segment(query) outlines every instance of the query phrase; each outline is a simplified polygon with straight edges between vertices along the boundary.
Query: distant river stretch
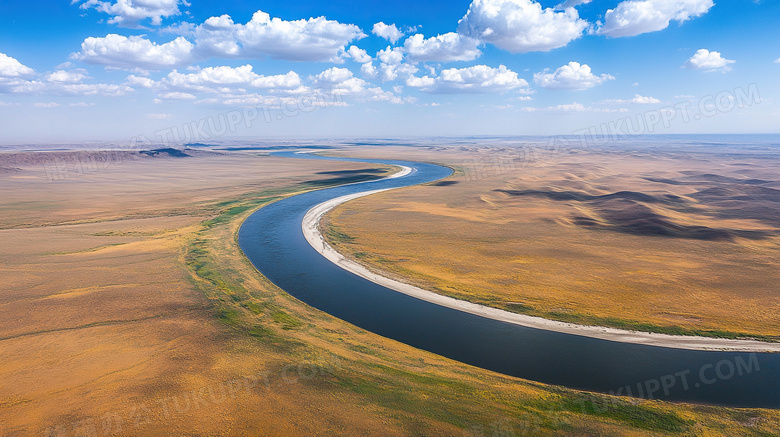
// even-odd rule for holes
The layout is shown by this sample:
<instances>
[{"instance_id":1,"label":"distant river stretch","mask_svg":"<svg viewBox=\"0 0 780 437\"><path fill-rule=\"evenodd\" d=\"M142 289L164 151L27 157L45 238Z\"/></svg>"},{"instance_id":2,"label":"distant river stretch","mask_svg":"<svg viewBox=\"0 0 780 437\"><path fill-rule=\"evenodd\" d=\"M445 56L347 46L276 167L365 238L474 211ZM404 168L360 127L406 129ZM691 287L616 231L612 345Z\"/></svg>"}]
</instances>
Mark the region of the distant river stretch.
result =
<instances>
[{"instance_id":1,"label":"distant river stretch","mask_svg":"<svg viewBox=\"0 0 780 437\"><path fill-rule=\"evenodd\" d=\"M288 152L277 152L274 156L303 159L336 160L405 166L414 170L411 174L393 179L385 179L319 190L290 197L261 208L247 219L239 231L239 245L254 266L274 284L307 304L376 334L474 366L526 379L584 390L657 399L745 407L780 408L780 354L683 350L610 341L525 327L482 317L440 306L388 289L340 268L315 251L304 238L301 223L306 212L314 206L333 198L370 190L411 186L441 179L451 174L451 169L432 164L400 161L331 158Z\"/></svg>"}]
</instances>

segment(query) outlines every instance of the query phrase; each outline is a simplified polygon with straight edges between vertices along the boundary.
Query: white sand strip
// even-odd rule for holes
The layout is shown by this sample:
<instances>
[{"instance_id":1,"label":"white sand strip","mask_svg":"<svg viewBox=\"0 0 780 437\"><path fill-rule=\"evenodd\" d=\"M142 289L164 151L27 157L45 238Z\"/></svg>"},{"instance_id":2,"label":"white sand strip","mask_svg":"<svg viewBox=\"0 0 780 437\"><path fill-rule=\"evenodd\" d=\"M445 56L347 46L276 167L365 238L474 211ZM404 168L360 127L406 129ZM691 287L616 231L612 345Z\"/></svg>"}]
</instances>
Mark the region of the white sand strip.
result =
<instances>
[{"instance_id":1,"label":"white sand strip","mask_svg":"<svg viewBox=\"0 0 780 437\"><path fill-rule=\"evenodd\" d=\"M302 222L303 233L311 246L326 258L341 268L392 290L435 304L476 315L527 327L614 341L681 349L696 350L711 350L753 352L780 352L780 343L772 343L750 340L737 340L690 336L680 336L624 330L612 328L574 324L514 313L445 296L379 275L340 254L326 242L319 229L320 220L330 210L348 201L391 189L381 189L352 194L332 199L315 206L306 213ZM404 166L402 171L389 177L400 177L412 171Z\"/></svg>"}]
</instances>

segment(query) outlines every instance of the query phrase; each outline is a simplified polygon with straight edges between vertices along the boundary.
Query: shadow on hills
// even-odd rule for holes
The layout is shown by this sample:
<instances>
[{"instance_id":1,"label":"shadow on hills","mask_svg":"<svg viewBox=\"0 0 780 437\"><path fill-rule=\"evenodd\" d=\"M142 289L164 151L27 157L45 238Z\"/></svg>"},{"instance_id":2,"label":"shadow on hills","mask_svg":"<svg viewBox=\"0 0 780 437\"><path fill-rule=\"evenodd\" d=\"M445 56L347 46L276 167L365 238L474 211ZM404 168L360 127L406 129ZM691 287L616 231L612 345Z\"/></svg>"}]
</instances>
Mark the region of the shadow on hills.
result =
<instances>
[{"instance_id":1,"label":"shadow on hills","mask_svg":"<svg viewBox=\"0 0 780 437\"><path fill-rule=\"evenodd\" d=\"M572 221L580 226L601 229L642 236L657 236L712 241L733 241L737 237L756 240L768 238L772 233L764 231L718 228L699 225L684 225L677 223L646 206L629 200L617 200L619 201L593 202L603 221L592 220L586 221L581 219Z\"/></svg>"},{"instance_id":2,"label":"shadow on hills","mask_svg":"<svg viewBox=\"0 0 780 437\"><path fill-rule=\"evenodd\" d=\"M676 223L670 218L658 213L644 204L670 204L677 206L687 202L684 198L669 194L659 197L632 191L622 191L604 195L592 195L569 191L537 190L494 190L518 197L526 196L547 198L556 201L571 201L584 203L596 213L597 218L587 216L582 214L571 217L572 223L583 228L610 231L643 236L655 236L713 241L733 241L738 237L757 240L768 238L776 233L767 231L718 228L696 225L685 225ZM709 195L722 199L720 191L712 192L704 190L699 198L705 198ZM758 187L753 187L766 195L772 194L764 190L780 191ZM717 211L716 216L725 212Z\"/></svg>"},{"instance_id":3,"label":"shadow on hills","mask_svg":"<svg viewBox=\"0 0 780 437\"><path fill-rule=\"evenodd\" d=\"M577 201L581 202L588 201L616 199L621 199L649 203L683 203L685 199L672 195L667 195L662 198L658 198L644 193L632 191L623 191L602 195L591 195L583 193L568 191L538 190L509 190L499 189L494 191L496 191L515 196L521 196L544 197L557 201Z\"/></svg>"}]
</instances>

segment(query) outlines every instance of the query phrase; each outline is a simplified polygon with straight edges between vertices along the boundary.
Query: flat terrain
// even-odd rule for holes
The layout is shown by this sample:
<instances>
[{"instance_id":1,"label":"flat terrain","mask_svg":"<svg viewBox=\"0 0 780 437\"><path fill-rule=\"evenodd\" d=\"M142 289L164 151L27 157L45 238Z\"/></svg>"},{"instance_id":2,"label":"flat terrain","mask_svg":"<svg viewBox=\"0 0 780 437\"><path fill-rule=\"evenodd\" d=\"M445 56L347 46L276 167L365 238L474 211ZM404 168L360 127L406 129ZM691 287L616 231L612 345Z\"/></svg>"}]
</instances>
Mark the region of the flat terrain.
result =
<instances>
[{"instance_id":1,"label":"flat terrain","mask_svg":"<svg viewBox=\"0 0 780 437\"><path fill-rule=\"evenodd\" d=\"M263 279L243 257L234 239L239 224L253 209L286 195L331 184L381 176L388 169L341 163L279 159L250 153L177 157L163 153L155 156L126 156L107 165L70 168L66 177L51 179L40 157L5 158L0 179L0 372L0 436L206 435L640 435L771 435L780 421L779 412L668 404L584 393L507 377L470 367L378 337L305 306Z\"/></svg>"},{"instance_id":2,"label":"flat terrain","mask_svg":"<svg viewBox=\"0 0 780 437\"><path fill-rule=\"evenodd\" d=\"M780 338L780 268L780 187L777 156L708 150L620 148L542 155L523 161L523 153L507 148L443 147L370 150L383 156L441 162L454 166L459 172L447 181L374 195L345 204L327 215L322 229L336 249L376 271L446 295L512 311L563 321L669 333L732 337L754 336L770 340ZM361 156L369 151L352 151Z\"/></svg>"}]
</instances>

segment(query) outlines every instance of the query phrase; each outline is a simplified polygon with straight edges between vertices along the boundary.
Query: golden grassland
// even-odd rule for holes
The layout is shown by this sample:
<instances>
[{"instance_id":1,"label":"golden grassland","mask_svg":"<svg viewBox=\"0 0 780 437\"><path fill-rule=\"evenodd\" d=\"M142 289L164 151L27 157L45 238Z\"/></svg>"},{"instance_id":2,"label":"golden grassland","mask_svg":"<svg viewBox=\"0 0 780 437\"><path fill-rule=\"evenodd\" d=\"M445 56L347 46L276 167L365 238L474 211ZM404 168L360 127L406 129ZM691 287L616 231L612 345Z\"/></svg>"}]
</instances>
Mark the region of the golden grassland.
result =
<instances>
[{"instance_id":1,"label":"golden grassland","mask_svg":"<svg viewBox=\"0 0 780 437\"><path fill-rule=\"evenodd\" d=\"M780 197L777 160L721 157L713 155L691 156L592 151L584 153L553 155L521 167L497 170L493 159L473 160L481 155L473 150L395 149L350 151L350 155L383 154L387 157L439 161L459 169L448 182L383 193L350 202L332 211L323 222L324 233L338 250L370 268L387 275L450 296L512 311L564 321L668 333L728 337L754 337L776 341L780 336L780 294L776 293L780 276Z\"/></svg>"},{"instance_id":2,"label":"golden grassland","mask_svg":"<svg viewBox=\"0 0 780 437\"><path fill-rule=\"evenodd\" d=\"M772 435L780 418L778 411L669 404L596 395L517 379L477 369L376 336L306 306L269 283L245 260L234 238L241 222L253 209L295 192L344 181L332 175L317 175L323 164L248 155L184 159L159 159L125 163L58 183L48 183L32 168L0 177L0 189L9 194L0 200L0 255L3 281L0 286L0 435L474 435ZM367 168L361 164L327 163L327 170L353 170Z\"/></svg>"}]
</instances>

